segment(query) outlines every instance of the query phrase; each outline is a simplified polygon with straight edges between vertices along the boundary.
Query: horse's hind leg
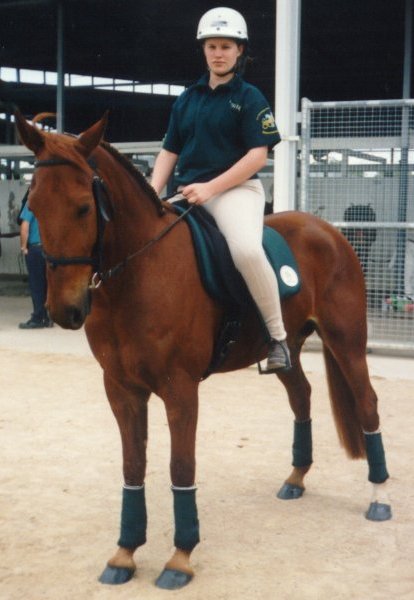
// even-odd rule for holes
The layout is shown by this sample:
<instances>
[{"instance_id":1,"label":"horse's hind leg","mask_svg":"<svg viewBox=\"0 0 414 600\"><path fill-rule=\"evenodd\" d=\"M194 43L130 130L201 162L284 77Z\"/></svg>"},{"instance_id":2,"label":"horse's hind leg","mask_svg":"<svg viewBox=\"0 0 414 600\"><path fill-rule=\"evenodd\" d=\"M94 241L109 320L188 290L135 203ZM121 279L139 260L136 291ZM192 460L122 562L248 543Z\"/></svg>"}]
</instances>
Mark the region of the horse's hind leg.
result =
<instances>
[{"instance_id":1,"label":"horse's hind leg","mask_svg":"<svg viewBox=\"0 0 414 600\"><path fill-rule=\"evenodd\" d=\"M369 471L368 478L374 487L374 496L366 516L370 520L386 520L391 518L391 510L385 489L385 484L388 476L377 408L377 397L370 381L366 356L366 337L364 333L365 313L358 318L357 310L349 312L353 317L353 321L345 323L337 315L329 320L329 309L324 312L324 322L319 324L320 334L324 344L324 353L331 403L340 441L351 458L367 457Z\"/></svg>"},{"instance_id":2,"label":"horse's hind leg","mask_svg":"<svg viewBox=\"0 0 414 600\"><path fill-rule=\"evenodd\" d=\"M123 450L123 460L124 486L122 492L122 503L120 537L118 541L118 549L113 557L109 561L99 579L100 583L111 584L121 584L130 580L136 569L133 555L136 549L145 543L147 522L144 484L146 464L147 426L147 405L150 394L146 389L134 388L130 389L106 376L104 378L106 391L120 430Z\"/></svg>"},{"instance_id":3,"label":"horse's hind leg","mask_svg":"<svg viewBox=\"0 0 414 600\"><path fill-rule=\"evenodd\" d=\"M368 519L378 521L386 520L391 518L391 509L385 487L385 483L389 476L387 470L377 407L377 397L370 382L366 360L365 352L361 355L354 354L349 348L344 354L339 346L335 355L332 349L336 347L335 341L329 348L324 345L324 351L332 408L340 441L351 458L367 457L369 471L368 478L373 485L373 498L366 515Z\"/></svg>"},{"instance_id":4,"label":"horse's hind leg","mask_svg":"<svg viewBox=\"0 0 414 600\"><path fill-rule=\"evenodd\" d=\"M290 405L295 417L294 424L294 430L292 452L292 460L293 470L282 486L277 494L277 497L284 500L295 499L301 497L305 489L304 478L311 466L312 462L312 439L310 409L311 386L306 378L301 365L299 357L299 351L291 351L292 369L286 372L282 372L278 373L278 377L285 386L288 396Z\"/></svg>"}]
</instances>

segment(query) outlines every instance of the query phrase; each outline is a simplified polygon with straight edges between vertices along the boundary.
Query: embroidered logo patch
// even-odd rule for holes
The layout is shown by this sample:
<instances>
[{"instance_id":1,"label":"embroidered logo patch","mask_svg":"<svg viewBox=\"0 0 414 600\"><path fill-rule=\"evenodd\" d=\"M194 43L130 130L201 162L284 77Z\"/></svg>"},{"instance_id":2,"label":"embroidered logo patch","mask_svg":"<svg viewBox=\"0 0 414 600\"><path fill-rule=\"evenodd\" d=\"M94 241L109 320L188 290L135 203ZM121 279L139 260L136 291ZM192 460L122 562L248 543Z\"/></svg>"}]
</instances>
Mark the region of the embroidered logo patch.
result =
<instances>
[{"instance_id":1,"label":"embroidered logo patch","mask_svg":"<svg viewBox=\"0 0 414 600\"><path fill-rule=\"evenodd\" d=\"M229 100L229 102L231 109L236 111L240 112L242 108L240 104L236 103L231 100Z\"/></svg>"},{"instance_id":2,"label":"embroidered logo patch","mask_svg":"<svg viewBox=\"0 0 414 600\"><path fill-rule=\"evenodd\" d=\"M274 117L269 107L259 112L257 116L257 120L261 122L262 134L274 134L277 130L277 129Z\"/></svg>"}]
</instances>

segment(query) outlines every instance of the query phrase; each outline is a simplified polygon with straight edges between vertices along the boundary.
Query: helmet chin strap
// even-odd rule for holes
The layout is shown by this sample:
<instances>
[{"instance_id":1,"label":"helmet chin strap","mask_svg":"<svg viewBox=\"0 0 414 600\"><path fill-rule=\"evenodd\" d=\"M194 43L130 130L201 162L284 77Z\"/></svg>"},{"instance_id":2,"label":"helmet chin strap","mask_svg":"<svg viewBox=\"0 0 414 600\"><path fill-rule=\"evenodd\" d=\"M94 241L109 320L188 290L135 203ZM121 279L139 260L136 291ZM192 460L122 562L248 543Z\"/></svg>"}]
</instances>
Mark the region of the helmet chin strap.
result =
<instances>
[{"instance_id":1,"label":"helmet chin strap","mask_svg":"<svg viewBox=\"0 0 414 600\"><path fill-rule=\"evenodd\" d=\"M217 77L225 77L230 74L233 73L243 75L244 69L244 63L243 58L241 55L240 59L238 59L233 67L225 73L216 74Z\"/></svg>"},{"instance_id":2,"label":"helmet chin strap","mask_svg":"<svg viewBox=\"0 0 414 600\"><path fill-rule=\"evenodd\" d=\"M223 78L227 76L232 73L236 73L236 66L234 66L233 68L224 73L215 73L215 76L219 78Z\"/></svg>"},{"instance_id":3,"label":"helmet chin strap","mask_svg":"<svg viewBox=\"0 0 414 600\"><path fill-rule=\"evenodd\" d=\"M227 76L232 73L242 73L244 69L243 68L243 59L244 55L241 55L236 61L232 68L227 71L224 73L215 73L215 76L219 78L223 78ZM208 70L211 71L210 67Z\"/></svg>"}]
</instances>

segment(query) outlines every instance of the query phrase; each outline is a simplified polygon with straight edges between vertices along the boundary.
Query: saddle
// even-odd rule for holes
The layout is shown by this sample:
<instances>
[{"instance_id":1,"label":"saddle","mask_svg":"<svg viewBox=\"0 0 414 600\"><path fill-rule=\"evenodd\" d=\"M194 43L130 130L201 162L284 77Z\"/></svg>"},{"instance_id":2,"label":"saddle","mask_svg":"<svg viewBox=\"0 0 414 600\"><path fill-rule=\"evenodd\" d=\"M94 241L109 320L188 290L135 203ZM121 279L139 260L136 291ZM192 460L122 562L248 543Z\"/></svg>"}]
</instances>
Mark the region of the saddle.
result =
<instances>
[{"instance_id":1,"label":"saddle","mask_svg":"<svg viewBox=\"0 0 414 600\"><path fill-rule=\"evenodd\" d=\"M220 331L215 344L212 359L203 379L218 369L228 354L231 347L238 339L243 319L247 312L252 309L256 312L262 326L265 342L270 341L269 334L258 309L240 273L237 269L231 256L227 242L218 228L214 218L201 206L195 205L185 218L190 230L202 282L208 294L224 307L224 316ZM300 278L297 264L292 252L284 238L272 228L264 226L263 233L263 246L267 257L276 275L281 299L294 295L300 290ZM186 200L181 200L171 205L178 215L184 213L189 206Z\"/></svg>"}]
</instances>

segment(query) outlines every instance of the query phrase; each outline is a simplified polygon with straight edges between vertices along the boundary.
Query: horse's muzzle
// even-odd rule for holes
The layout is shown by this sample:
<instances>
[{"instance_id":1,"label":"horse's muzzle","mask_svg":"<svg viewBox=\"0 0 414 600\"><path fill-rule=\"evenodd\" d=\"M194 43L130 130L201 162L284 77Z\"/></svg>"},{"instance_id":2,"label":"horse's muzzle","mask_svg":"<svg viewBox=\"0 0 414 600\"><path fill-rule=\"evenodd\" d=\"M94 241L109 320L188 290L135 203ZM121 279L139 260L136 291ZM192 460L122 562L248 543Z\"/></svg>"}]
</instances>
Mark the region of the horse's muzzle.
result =
<instances>
[{"instance_id":1,"label":"horse's muzzle","mask_svg":"<svg viewBox=\"0 0 414 600\"><path fill-rule=\"evenodd\" d=\"M90 312L91 306L91 295L90 290L87 290L83 296L80 302L69 304L60 305L57 310L50 309L52 320L65 329L79 330L84 323L86 318Z\"/></svg>"}]
</instances>

